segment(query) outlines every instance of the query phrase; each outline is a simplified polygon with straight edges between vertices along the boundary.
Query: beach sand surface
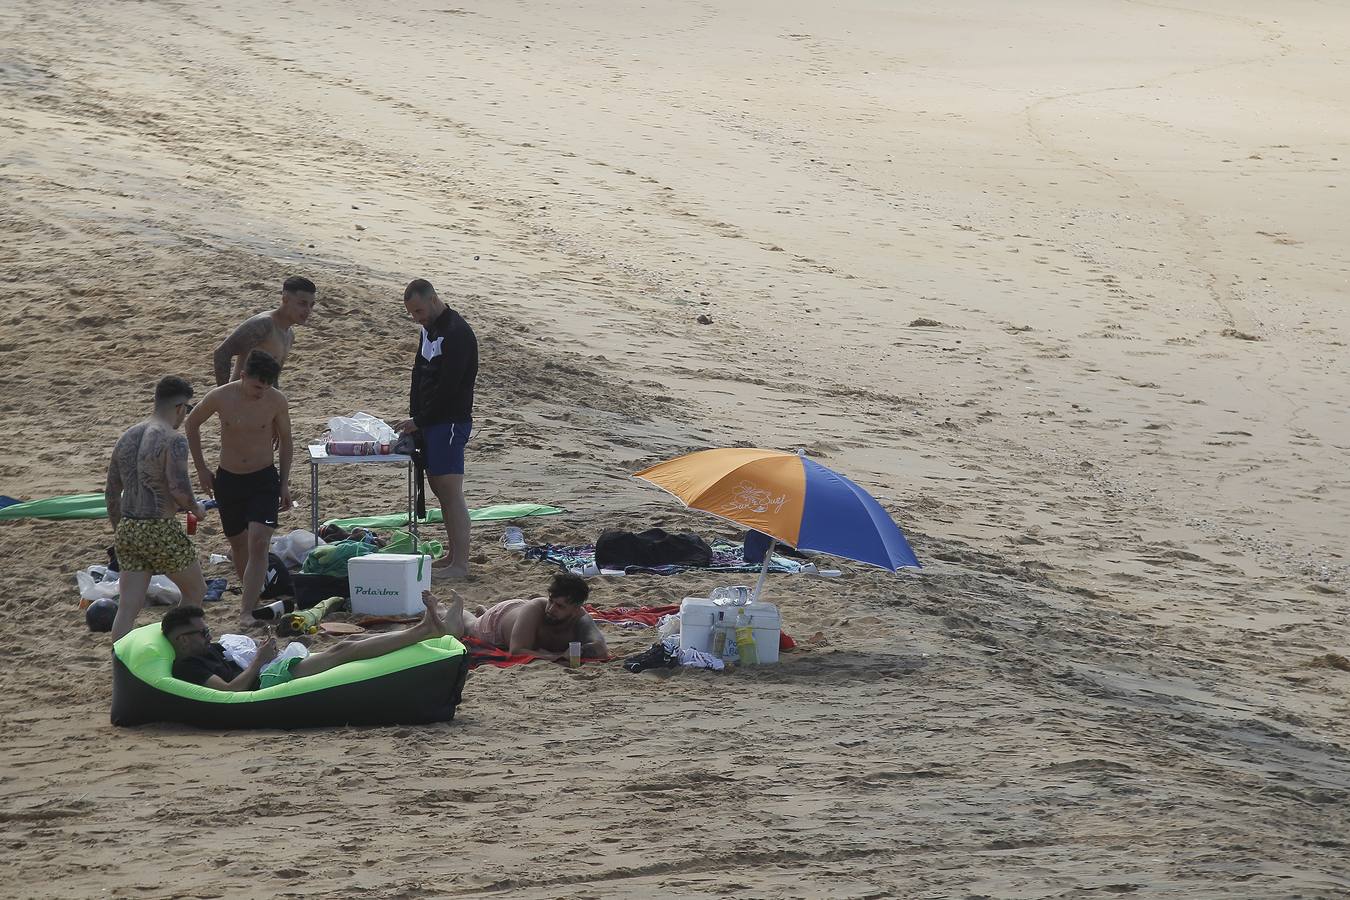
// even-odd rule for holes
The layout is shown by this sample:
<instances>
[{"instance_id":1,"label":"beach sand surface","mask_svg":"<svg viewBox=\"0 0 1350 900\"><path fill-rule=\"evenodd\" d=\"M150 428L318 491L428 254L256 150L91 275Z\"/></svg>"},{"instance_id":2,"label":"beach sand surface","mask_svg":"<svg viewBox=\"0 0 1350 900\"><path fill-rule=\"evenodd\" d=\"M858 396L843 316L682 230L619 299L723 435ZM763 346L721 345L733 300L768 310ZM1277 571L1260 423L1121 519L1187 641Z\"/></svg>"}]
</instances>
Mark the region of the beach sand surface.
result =
<instances>
[{"instance_id":1,"label":"beach sand surface","mask_svg":"<svg viewBox=\"0 0 1350 900\"><path fill-rule=\"evenodd\" d=\"M282 278L301 273L319 283L319 302L282 379L301 443L341 413L403 418L416 334L400 303L407 280L426 276L478 331L482 364L466 490L473 505L531 500L566 507L565 517L520 522L531 543L590 543L604 528L661 526L735 538L737 532L628 477L650 463L705 446L799 447L870 489L905 528L926 568L898 576L837 559L842 577L771 576L768 594L802 648L757 671L628 675L616 662L569 671L551 664L474 672L452 725L221 733L172 726L110 727L109 639L85 630L73 578L112 542L106 521L0 523L0 895L20 897L614 897L1333 897L1350 893L1350 670L1347 626L1350 430L1347 385L1350 152L1350 12L1316 2L761 3L470 2L405 6L330 0L100 3L47 0L0 7L0 493L26 498L101 489L109 450L166 372L209 386L211 349L241 319L274 305ZM500 524L474 526L472 603L539 593L553 571L499 547ZM739 578L695 574L594 579L597 606L677 603ZM394 470L326 476L324 514L390 512L402 501ZM296 471L287 530L309 524L308 473ZM654 631L605 628L619 657L647 648ZM227 546L214 520L195 539L202 558ZM237 594L208 610L217 633L235 617Z\"/></svg>"}]
</instances>

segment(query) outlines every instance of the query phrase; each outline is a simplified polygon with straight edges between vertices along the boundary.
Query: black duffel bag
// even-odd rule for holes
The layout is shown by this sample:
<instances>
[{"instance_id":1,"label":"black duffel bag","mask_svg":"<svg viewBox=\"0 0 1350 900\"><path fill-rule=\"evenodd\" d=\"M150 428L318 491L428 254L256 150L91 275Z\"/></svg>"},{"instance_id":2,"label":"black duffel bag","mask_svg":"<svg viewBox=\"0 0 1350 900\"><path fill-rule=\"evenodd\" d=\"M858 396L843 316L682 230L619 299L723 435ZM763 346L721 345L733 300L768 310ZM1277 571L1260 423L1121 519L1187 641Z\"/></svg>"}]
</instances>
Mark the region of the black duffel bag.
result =
<instances>
[{"instance_id":1,"label":"black duffel bag","mask_svg":"<svg viewBox=\"0 0 1350 900\"><path fill-rule=\"evenodd\" d=\"M595 561L598 568L620 569L631 567L653 567L667 565L706 567L711 564L712 549L704 539L693 533L672 534L660 528L653 528L639 533L611 530L602 533L596 543Z\"/></svg>"},{"instance_id":2,"label":"black duffel bag","mask_svg":"<svg viewBox=\"0 0 1350 900\"><path fill-rule=\"evenodd\" d=\"M308 609L333 596L350 597L350 586L348 577L298 573L291 576L296 599L296 607L300 609Z\"/></svg>"}]
</instances>

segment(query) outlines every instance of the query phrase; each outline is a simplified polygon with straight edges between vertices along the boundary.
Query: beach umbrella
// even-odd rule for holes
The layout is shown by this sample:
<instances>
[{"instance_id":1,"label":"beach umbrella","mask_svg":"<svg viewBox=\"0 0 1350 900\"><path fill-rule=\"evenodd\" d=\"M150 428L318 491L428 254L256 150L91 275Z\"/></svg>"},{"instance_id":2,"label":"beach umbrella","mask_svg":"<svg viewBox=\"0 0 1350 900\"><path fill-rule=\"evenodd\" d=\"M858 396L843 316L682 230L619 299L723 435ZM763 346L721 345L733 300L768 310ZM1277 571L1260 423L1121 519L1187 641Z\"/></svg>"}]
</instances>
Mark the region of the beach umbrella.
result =
<instances>
[{"instance_id":1,"label":"beach umbrella","mask_svg":"<svg viewBox=\"0 0 1350 900\"><path fill-rule=\"evenodd\" d=\"M772 539L754 592L757 599L764 583L775 541L802 550L814 550L895 571L921 567L898 525L868 492L842 475L806 457L803 451L792 453L755 448L729 448L700 451L663 462L633 475L666 490L687 506L764 533Z\"/></svg>"}]
</instances>

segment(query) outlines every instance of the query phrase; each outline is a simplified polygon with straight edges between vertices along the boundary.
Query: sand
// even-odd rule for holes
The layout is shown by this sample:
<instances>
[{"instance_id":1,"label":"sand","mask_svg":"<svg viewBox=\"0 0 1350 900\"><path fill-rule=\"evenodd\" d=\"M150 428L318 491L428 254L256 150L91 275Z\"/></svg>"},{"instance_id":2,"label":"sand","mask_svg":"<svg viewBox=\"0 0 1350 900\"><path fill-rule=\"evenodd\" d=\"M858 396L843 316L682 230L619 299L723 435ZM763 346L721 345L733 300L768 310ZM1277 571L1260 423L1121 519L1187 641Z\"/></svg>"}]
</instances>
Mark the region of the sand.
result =
<instances>
[{"instance_id":1,"label":"sand","mask_svg":"<svg viewBox=\"0 0 1350 900\"><path fill-rule=\"evenodd\" d=\"M329 416L360 410L401 418L415 334L399 303L407 279L429 277L477 329L484 355L467 491L473 504L529 500L567 507L567 517L522 523L531 541L588 542L606 527L665 525L734 533L627 477L642 465L702 446L801 447L870 488L906 528L927 568L899 577L840 560L843 578L773 577L769 591L804 648L757 672L629 675L614 664L569 672L553 665L475 672L453 725L246 734L109 726L109 640L84 630L72 573L102 558L107 522L0 523L0 843L0 895L21 897L672 896L803 897L1344 896L1350 775L1345 620L1350 519L1346 214L1350 20L1335 3L1021 4L474 2L455 7L328 2L42 2L0 7L0 493L28 497L100 489L109 448L165 371L208 384L211 348L236 322L271 305L286 274L314 278L321 302L285 373L298 436L317 437ZM551 573L497 546L501 526L475 527L473 600L536 592ZM635 577L595 581L597 604L678 602L727 579ZM325 481L325 513L388 511L399 504L400 478L363 473ZM308 479L296 474L289 528L308 523ZM619 654L645 649L653 633L609 629ZM196 539L202 557L226 545L211 523Z\"/></svg>"}]
</instances>

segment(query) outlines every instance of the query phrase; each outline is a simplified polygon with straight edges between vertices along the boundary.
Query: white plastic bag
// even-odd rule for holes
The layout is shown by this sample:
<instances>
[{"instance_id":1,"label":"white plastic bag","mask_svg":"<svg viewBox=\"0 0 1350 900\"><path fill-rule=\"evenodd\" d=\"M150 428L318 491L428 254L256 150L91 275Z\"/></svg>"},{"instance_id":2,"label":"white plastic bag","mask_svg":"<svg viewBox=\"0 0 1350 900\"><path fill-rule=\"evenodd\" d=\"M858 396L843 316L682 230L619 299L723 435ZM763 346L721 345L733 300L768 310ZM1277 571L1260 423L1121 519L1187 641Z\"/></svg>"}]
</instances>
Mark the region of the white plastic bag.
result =
<instances>
[{"instance_id":1,"label":"white plastic bag","mask_svg":"<svg viewBox=\"0 0 1350 900\"><path fill-rule=\"evenodd\" d=\"M243 635L230 633L221 635L217 642L221 645L223 654L226 659L243 668L247 668L257 654L257 645L253 638Z\"/></svg>"},{"instance_id":2,"label":"white plastic bag","mask_svg":"<svg viewBox=\"0 0 1350 900\"><path fill-rule=\"evenodd\" d=\"M305 559L316 546L325 542L317 539L313 533L305 529L296 529L285 535L275 536L270 541L270 552L278 556L289 569L293 569L302 565Z\"/></svg>"},{"instance_id":3,"label":"white plastic bag","mask_svg":"<svg viewBox=\"0 0 1350 900\"><path fill-rule=\"evenodd\" d=\"M105 566L97 565L76 573L77 582L80 594L82 600L92 602L101 599L114 599L119 596L118 573L109 571Z\"/></svg>"},{"instance_id":4,"label":"white plastic bag","mask_svg":"<svg viewBox=\"0 0 1350 900\"><path fill-rule=\"evenodd\" d=\"M225 658L246 669L257 655L257 644L252 637L236 634L224 634L219 639ZM285 660L293 657L304 658L311 652L304 644L292 641L278 653L274 660Z\"/></svg>"},{"instance_id":5,"label":"white plastic bag","mask_svg":"<svg viewBox=\"0 0 1350 900\"><path fill-rule=\"evenodd\" d=\"M96 565L76 574L77 582L82 600L90 602L104 598L117 599L120 592L119 573L109 570L104 566ZM172 606L180 603L182 598L180 590L177 585L164 575L154 575L148 584L146 598L151 604Z\"/></svg>"},{"instance_id":6,"label":"white plastic bag","mask_svg":"<svg viewBox=\"0 0 1350 900\"><path fill-rule=\"evenodd\" d=\"M675 613L662 616L658 623L658 634L660 638L664 638L674 636L678 637L681 632L681 621L679 613Z\"/></svg>"},{"instance_id":7,"label":"white plastic bag","mask_svg":"<svg viewBox=\"0 0 1350 900\"><path fill-rule=\"evenodd\" d=\"M396 439L396 434L393 428L379 418L364 412L358 412L350 417L335 416L329 420L328 425L331 441L370 441L394 443Z\"/></svg>"},{"instance_id":8,"label":"white plastic bag","mask_svg":"<svg viewBox=\"0 0 1350 900\"><path fill-rule=\"evenodd\" d=\"M155 605L176 606L181 602L182 598L181 592L177 585L167 577L163 575L154 575L151 579L147 589L146 600Z\"/></svg>"}]
</instances>

